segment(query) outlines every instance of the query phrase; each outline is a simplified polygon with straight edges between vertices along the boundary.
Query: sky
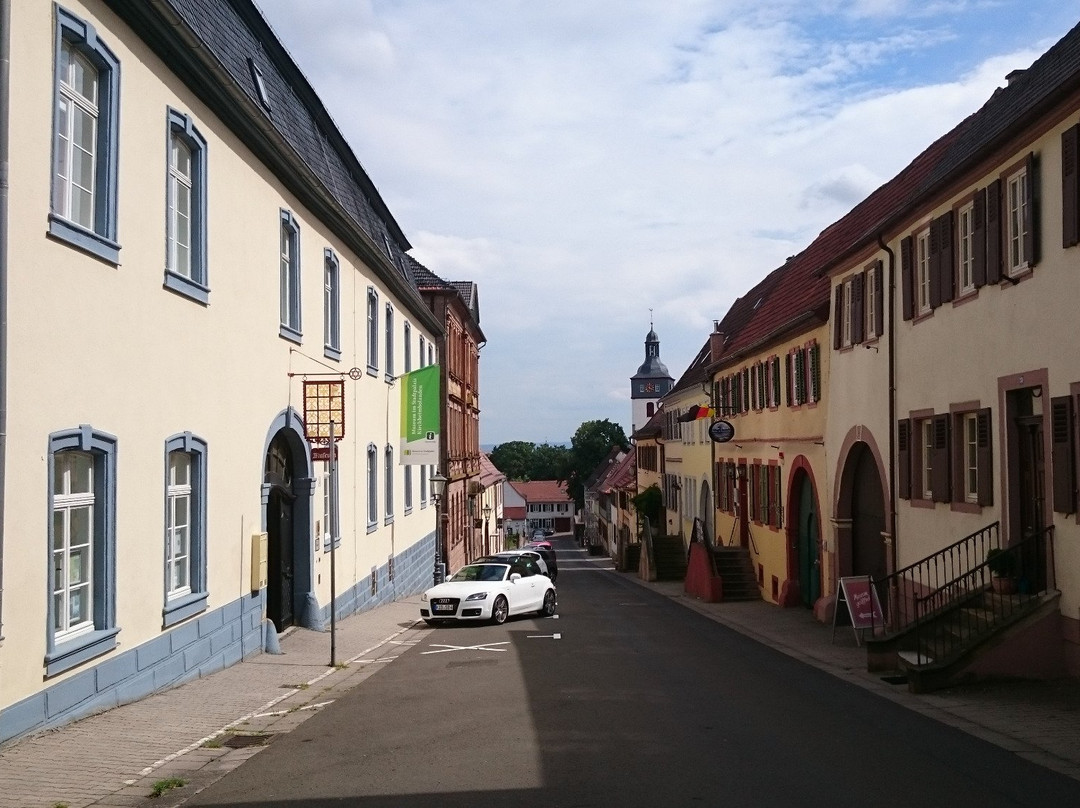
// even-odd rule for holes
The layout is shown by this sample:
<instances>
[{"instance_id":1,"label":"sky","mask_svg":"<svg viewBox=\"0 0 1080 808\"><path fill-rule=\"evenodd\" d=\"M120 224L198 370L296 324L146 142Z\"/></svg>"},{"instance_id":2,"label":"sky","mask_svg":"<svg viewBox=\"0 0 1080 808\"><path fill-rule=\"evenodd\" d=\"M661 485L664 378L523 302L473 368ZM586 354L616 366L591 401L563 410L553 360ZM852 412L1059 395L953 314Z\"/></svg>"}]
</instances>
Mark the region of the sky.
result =
<instances>
[{"instance_id":1,"label":"sky","mask_svg":"<svg viewBox=\"0 0 1080 808\"><path fill-rule=\"evenodd\" d=\"M985 102L1013 69L1026 67L1077 24L1080 14L1060 0L441 0L255 0L326 107L405 233L415 258L445 280L477 282L484 344L480 356L481 444L567 442L584 421L608 419L631 431L630 378L645 359L644 339L652 324L660 339L660 356L676 381L734 301Z\"/></svg>"}]
</instances>

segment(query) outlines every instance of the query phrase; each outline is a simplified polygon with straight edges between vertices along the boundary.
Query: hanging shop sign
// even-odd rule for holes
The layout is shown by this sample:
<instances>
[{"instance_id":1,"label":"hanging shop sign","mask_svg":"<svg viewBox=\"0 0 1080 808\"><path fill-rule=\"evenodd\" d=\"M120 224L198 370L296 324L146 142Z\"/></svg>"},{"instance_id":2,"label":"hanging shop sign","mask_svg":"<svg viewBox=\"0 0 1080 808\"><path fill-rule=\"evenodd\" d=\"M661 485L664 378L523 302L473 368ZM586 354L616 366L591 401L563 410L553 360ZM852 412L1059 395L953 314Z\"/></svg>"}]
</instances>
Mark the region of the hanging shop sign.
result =
<instances>
[{"instance_id":1,"label":"hanging shop sign","mask_svg":"<svg viewBox=\"0 0 1080 808\"><path fill-rule=\"evenodd\" d=\"M735 435L735 431L734 427L729 421L723 420L713 421L709 428L709 435L712 440L717 443L725 443L731 441Z\"/></svg>"}]
</instances>

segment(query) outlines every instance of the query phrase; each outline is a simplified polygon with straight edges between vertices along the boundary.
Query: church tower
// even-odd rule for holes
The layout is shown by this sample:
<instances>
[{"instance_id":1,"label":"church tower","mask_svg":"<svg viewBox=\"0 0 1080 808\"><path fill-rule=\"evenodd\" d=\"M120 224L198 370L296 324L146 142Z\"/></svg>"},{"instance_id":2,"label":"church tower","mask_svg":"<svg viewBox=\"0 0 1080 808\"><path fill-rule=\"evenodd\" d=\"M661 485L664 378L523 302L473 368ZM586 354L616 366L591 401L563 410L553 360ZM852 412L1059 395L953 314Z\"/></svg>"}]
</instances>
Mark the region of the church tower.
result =
<instances>
[{"instance_id":1,"label":"church tower","mask_svg":"<svg viewBox=\"0 0 1080 808\"><path fill-rule=\"evenodd\" d=\"M659 338L653 329L652 319L650 316L650 328L645 340L645 359L631 379L632 418L631 435L648 421L655 412L659 400L671 390L674 380L660 359L660 349Z\"/></svg>"}]
</instances>

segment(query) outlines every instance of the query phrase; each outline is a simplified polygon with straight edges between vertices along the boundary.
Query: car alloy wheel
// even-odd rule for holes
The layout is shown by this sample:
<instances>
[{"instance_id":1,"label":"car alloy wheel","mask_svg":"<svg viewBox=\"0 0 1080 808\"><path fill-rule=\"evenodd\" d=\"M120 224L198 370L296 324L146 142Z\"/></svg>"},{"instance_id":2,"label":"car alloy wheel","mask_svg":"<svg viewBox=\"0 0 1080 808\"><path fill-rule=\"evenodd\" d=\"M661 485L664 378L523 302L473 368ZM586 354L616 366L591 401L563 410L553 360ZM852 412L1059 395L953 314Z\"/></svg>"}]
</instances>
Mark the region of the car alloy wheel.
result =
<instances>
[{"instance_id":1,"label":"car alloy wheel","mask_svg":"<svg viewBox=\"0 0 1080 808\"><path fill-rule=\"evenodd\" d=\"M554 590L549 589L545 594L543 602L543 606L541 612L544 616L549 617L554 615L556 611L556 596Z\"/></svg>"},{"instance_id":2,"label":"car alloy wheel","mask_svg":"<svg viewBox=\"0 0 1080 808\"><path fill-rule=\"evenodd\" d=\"M492 615L492 621L496 624L503 624L506 620L508 616L508 603L505 597L501 595L496 598L493 606Z\"/></svg>"}]
</instances>

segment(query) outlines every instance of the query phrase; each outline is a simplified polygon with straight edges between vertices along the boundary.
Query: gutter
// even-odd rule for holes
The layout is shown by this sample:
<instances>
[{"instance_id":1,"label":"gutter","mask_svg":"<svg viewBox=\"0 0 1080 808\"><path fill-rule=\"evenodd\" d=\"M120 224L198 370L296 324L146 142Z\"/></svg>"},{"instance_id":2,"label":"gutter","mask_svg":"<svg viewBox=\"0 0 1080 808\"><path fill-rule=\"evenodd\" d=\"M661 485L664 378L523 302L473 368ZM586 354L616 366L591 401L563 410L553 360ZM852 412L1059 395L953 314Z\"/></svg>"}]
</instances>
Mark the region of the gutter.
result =
<instances>
[{"instance_id":1,"label":"gutter","mask_svg":"<svg viewBox=\"0 0 1080 808\"><path fill-rule=\"evenodd\" d=\"M895 293L895 252L884 242L883 233L877 235L878 246L887 253L889 266L888 273L888 330L889 334L888 355L888 422L889 446L888 450L889 466L888 473L889 491L890 522L888 529L891 536L891 546L888 561L889 567L887 575L897 570L897 522L896 447L896 380L895 333L896 329L894 313Z\"/></svg>"},{"instance_id":2,"label":"gutter","mask_svg":"<svg viewBox=\"0 0 1080 808\"><path fill-rule=\"evenodd\" d=\"M8 379L7 370L8 324L7 320L8 302L8 248L9 144L10 20L10 0L0 0L0 643L3 639L3 574L6 478L7 398Z\"/></svg>"}]
</instances>

